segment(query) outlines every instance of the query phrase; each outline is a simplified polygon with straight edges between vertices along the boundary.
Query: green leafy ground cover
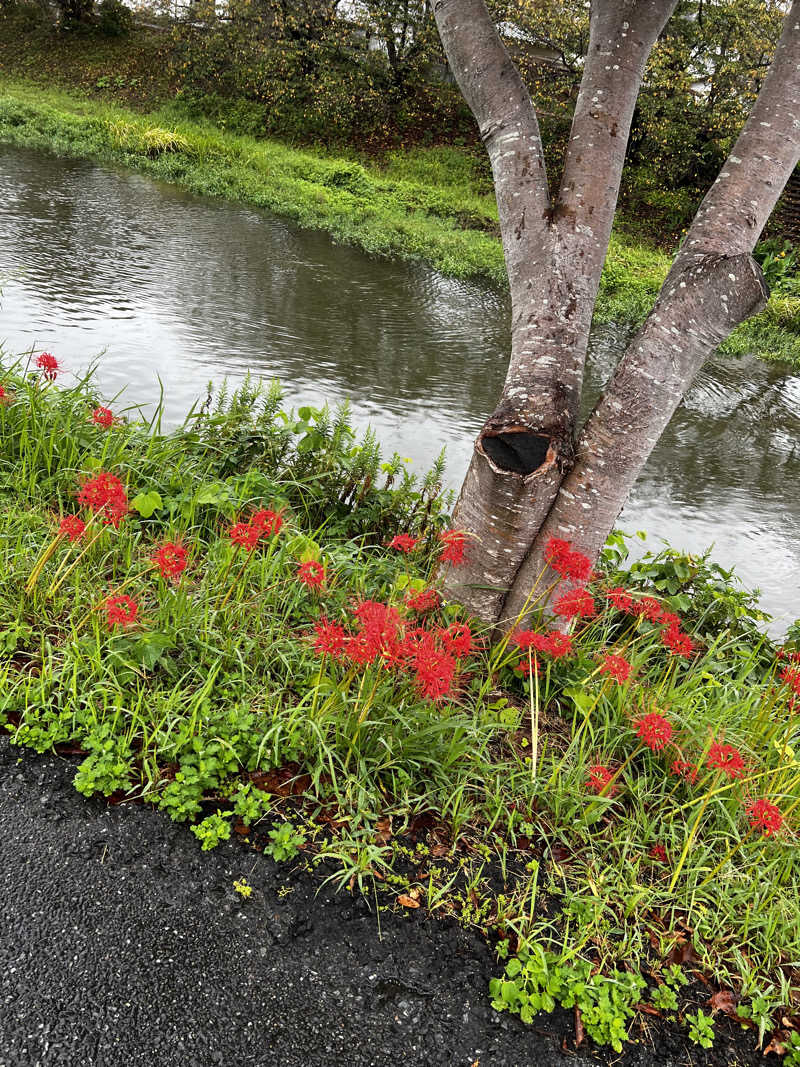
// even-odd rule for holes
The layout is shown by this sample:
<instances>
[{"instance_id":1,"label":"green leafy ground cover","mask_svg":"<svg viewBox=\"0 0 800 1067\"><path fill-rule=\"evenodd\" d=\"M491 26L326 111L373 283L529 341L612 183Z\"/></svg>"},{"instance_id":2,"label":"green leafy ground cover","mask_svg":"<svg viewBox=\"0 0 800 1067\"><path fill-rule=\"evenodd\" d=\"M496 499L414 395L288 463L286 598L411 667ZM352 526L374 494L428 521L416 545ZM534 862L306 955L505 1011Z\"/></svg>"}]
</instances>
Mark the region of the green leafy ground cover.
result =
<instances>
[{"instance_id":1,"label":"green leafy ground cover","mask_svg":"<svg viewBox=\"0 0 800 1067\"><path fill-rule=\"evenodd\" d=\"M506 279L494 195L483 168L472 155L456 148L417 148L390 152L377 160L347 158L327 152L292 148L278 142L225 133L207 120L188 118L174 102L144 115L114 104L12 80L0 74L0 141L74 157L126 165L202 194L250 203L289 218L301 226L326 230L335 240L357 246L368 253L427 263L444 273L461 278L482 278L505 287ZM671 261L667 254L615 234L611 242L594 319L599 322L639 323L651 308ZM763 357L800 362L800 302L794 257L789 259L792 270L773 271L768 280L777 284L766 310L737 329L721 348L728 353L753 352Z\"/></svg>"},{"instance_id":2,"label":"green leafy ground cover","mask_svg":"<svg viewBox=\"0 0 800 1067\"><path fill-rule=\"evenodd\" d=\"M496 1007L530 1020L538 1010L578 1006L588 1035L618 1049L640 1007L685 1023L690 1040L714 1041L701 1005L690 1014L683 987L696 971L723 986L725 1008L764 1040L784 1044L797 1011L800 916L796 838L800 775L797 663L777 649L757 628L763 620L752 597L711 561L667 550L626 568L625 537L614 535L565 636L551 633L539 613L550 595L552 570L535 587L535 628L496 644L435 592L438 560L470 549L448 528L438 468L417 484L396 455L385 462L372 435L355 440L345 409L284 412L279 388L250 385L210 400L174 432L100 406L89 379L63 389L50 379L59 370L43 359L41 369L7 363L0 384L0 722L16 745L78 754L75 785L82 792L150 803L190 825L205 849L238 832L276 857L310 865L333 862L336 882L369 892L377 907L422 907L483 929L498 950L498 975L489 993ZM554 566L573 566L562 552Z\"/></svg>"}]
</instances>

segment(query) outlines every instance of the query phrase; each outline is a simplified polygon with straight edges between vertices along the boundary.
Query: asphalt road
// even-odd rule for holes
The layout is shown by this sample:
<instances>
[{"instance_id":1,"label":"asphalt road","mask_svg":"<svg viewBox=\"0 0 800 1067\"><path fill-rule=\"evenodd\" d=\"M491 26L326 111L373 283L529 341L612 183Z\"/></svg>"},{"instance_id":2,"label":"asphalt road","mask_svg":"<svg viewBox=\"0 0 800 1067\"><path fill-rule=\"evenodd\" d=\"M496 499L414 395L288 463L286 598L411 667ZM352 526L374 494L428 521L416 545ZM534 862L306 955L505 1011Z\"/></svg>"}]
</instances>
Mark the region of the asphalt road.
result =
<instances>
[{"instance_id":1,"label":"asphalt road","mask_svg":"<svg viewBox=\"0 0 800 1067\"><path fill-rule=\"evenodd\" d=\"M429 920L423 910L381 917L361 898L318 890L321 879L258 854L233 841L205 854L188 830L141 806L110 807L100 800L86 801L71 785L75 764L55 756L37 757L12 748L0 739L0 1067L295 1067L457 1065L487 1067L563 1064L586 1067L599 1061L584 1054L565 1056L560 1043L573 1032L567 1013L546 1018L540 1029L491 1010L486 985L496 968L482 939L452 923ZM697 1063L683 1036L669 1050L642 1040L624 1056L626 1065ZM254 889L244 901L232 886L244 876Z\"/></svg>"}]
</instances>

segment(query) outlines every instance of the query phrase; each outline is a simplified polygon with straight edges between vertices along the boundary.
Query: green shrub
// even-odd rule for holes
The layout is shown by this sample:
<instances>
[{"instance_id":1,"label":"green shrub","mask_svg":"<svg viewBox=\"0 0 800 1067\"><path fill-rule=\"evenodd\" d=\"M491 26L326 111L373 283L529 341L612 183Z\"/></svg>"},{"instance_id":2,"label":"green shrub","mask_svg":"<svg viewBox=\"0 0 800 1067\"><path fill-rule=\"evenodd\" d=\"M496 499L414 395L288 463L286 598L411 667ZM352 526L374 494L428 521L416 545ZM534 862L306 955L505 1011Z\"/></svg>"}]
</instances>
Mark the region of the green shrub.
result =
<instances>
[{"instance_id":1,"label":"green shrub","mask_svg":"<svg viewBox=\"0 0 800 1067\"><path fill-rule=\"evenodd\" d=\"M110 37L121 37L129 34L133 23L133 15L130 9L119 0L101 0L97 10L97 25L100 32L104 35Z\"/></svg>"}]
</instances>

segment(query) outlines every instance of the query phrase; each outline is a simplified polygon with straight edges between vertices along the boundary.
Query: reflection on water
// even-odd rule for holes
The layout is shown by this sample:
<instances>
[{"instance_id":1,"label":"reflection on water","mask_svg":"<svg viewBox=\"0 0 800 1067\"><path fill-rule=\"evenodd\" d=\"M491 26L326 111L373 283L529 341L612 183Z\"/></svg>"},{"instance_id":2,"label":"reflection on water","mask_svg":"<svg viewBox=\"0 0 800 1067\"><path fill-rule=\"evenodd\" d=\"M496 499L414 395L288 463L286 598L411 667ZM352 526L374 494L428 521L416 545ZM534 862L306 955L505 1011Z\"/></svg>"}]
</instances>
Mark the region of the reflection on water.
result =
<instances>
[{"instance_id":1,"label":"reflection on water","mask_svg":"<svg viewBox=\"0 0 800 1067\"><path fill-rule=\"evenodd\" d=\"M48 348L77 373L99 358L99 384L108 397L124 388L124 403L151 403L163 381L169 420L178 421L212 380L239 379L248 371L282 380L291 404L351 398L358 422L371 422L387 449L396 449L422 468L447 444L451 484L460 482L475 434L498 394L510 341L506 297L485 287L444 278L430 270L377 260L242 206L201 199L144 177L0 146L0 341L8 352ZM762 588L764 606L784 624L800 613L800 498L796 489L800 472L800 375L786 367L748 359L717 359L707 365L663 436L621 517L623 529L643 528L677 546L699 551L713 542L718 561L735 567L745 583ZM589 391L594 396L612 371L625 339L606 329L593 338Z\"/></svg>"}]
</instances>

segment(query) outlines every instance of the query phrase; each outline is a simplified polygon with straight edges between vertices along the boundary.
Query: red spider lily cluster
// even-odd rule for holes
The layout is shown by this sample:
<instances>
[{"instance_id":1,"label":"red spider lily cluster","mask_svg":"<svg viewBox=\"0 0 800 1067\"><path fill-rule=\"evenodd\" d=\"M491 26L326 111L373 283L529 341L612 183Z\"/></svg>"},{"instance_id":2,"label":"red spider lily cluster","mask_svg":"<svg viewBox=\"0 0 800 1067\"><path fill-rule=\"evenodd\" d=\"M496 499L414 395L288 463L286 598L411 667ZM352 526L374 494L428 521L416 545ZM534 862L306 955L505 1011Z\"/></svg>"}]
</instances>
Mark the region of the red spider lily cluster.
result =
<instances>
[{"instance_id":1,"label":"red spider lily cluster","mask_svg":"<svg viewBox=\"0 0 800 1067\"><path fill-rule=\"evenodd\" d=\"M662 627L661 639L664 646L674 655L690 658L695 650L691 637L683 631L680 617L666 609L656 597L645 596L637 600L625 589L616 586L606 592L607 601L618 611L635 618L643 619Z\"/></svg>"},{"instance_id":2,"label":"red spider lily cluster","mask_svg":"<svg viewBox=\"0 0 800 1067\"><path fill-rule=\"evenodd\" d=\"M399 533L389 543L389 547L407 554L413 551L413 550L419 542L419 538L415 538L407 533Z\"/></svg>"},{"instance_id":3,"label":"red spider lily cluster","mask_svg":"<svg viewBox=\"0 0 800 1067\"><path fill-rule=\"evenodd\" d=\"M718 770L731 780L735 780L744 776L746 768L742 754L734 746L715 741L710 746L706 759L706 764L709 768Z\"/></svg>"},{"instance_id":4,"label":"red spider lily cluster","mask_svg":"<svg viewBox=\"0 0 800 1067\"><path fill-rule=\"evenodd\" d=\"M139 609L137 602L127 594L116 594L106 599L103 605L109 629L113 629L116 626L126 627L133 624L137 620Z\"/></svg>"},{"instance_id":5,"label":"red spider lily cluster","mask_svg":"<svg viewBox=\"0 0 800 1067\"><path fill-rule=\"evenodd\" d=\"M544 654L555 660L569 656L574 652L572 636L556 631L541 633L530 630L522 630L515 633L512 638L512 642L523 652L533 651ZM514 669L519 673L525 673L529 671L529 656L523 656Z\"/></svg>"},{"instance_id":6,"label":"red spider lily cluster","mask_svg":"<svg viewBox=\"0 0 800 1067\"><path fill-rule=\"evenodd\" d=\"M787 667L782 670L779 676L780 681L792 691L796 695L800 695L800 666L795 667Z\"/></svg>"},{"instance_id":7,"label":"red spider lily cluster","mask_svg":"<svg viewBox=\"0 0 800 1067\"><path fill-rule=\"evenodd\" d=\"M652 860L658 863L665 864L668 862L668 858L666 849L664 845L660 843L656 843L649 850L648 855Z\"/></svg>"},{"instance_id":8,"label":"red spider lily cluster","mask_svg":"<svg viewBox=\"0 0 800 1067\"><path fill-rule=\"evenodd\" d=\"M78 503L99 515L104 523L118 527L129 510L128 498L123 484L118 477L111 473L101 471L95 476L84 481L77 494Z\"/></svg>"},{"instance_id":9,"label":"red spider lily cluster","mask_svg":"<svg viewBox=\"0 0 800 1067\"><path fill-rule=\"evenodd\" d=\"M671 739L673 730L672 724L663 716L654 712L645 715L635 723L635 731L643 744L654 752L658 752L664 749Z\"/></svg>"},{"instance_id":10,"label":"red spider lily cluster","mask_svg":"<svg viewBox=\"0 0 800 1067\"><path fill-rule=\"evenodd\" d=\"M409 610L419 615L425 614L438 608L441 602L441 598L437 590L430 588L421 590L418 594L408 594L405 602Z\"/></svg>"},{"instance_id":11,"label":"red spider lily cluster","mask_svg":"<svg viewBox=\"0 0 800 1067\"><path fill-rule=\"evenodd\" d=\"M60 367L58 360L51 353L43 352L37 357L36 364L37 368L42 370L44 377L51 381L55 380Z\"/></svg>"},{"instance_id":12,"label":"red spider lily cluster","mask_svg":"<svg viewBox=\"0 0 800 1067\"><path fill-rule=\"evenodd\" d=\"M557 538L550 538L545 550L545 558L550 567L563 578L581 582L588 582L592 576L592 565L588 557L578 551L572 549L571 543Z\"/></svg>"},{"instance_id":13,"label":"red spider lily cluster","mask_svg":"<svg viewBox=\"0 0 800 1067\"><path fill-rule=\"evenodd\" d=\"M784 820L781 810L774 804L765 798L761 798L747 804L746 811L751 829L758 830L765 836L772 836L780 830Z\"/></svg>"},{"instance_id":14,"label":"red spider lily cluster","mask_svg":"<svg viewBox=\"0 0 800 1067\"><path fill-rule=\"evenodd\" d=\"M86 524L78 515L68 515L61 519L59 525L59 535L66 537L72 542L79 542L83 537L86 530Z\"/></svg>"},{"instance_id":15,"label":"red spider lily cluster","mask_svg":"<svg viewBox=\"0 0 800 1067\"><path fill-rule=\"evenodd\" d=\"M92 411L91 420L94 424L106 429L110 428L114 422L114 415L110 409L102 406L98 406Z\"/></svg>"},{"instance_id":16,"label":"red spider lily cluster","mask_svg":"<svg viewBox=\"0 0 800 1067\"><path fill-rule=\"evenodd\" d=\"M441 563L449 563L453 565L459 565L463 563L465 558L466 534L460 531L452 530L442 532L438 537L443 546L439 558Z\"/></svg>"},{"instance_id":17,"label":"red spider lily cluster","mask_svg":"<svg viewBox=\"0 0 800 1067\"><path fill-rule=\"evenodd\" d=\"M691 783L695 783L699 776L699 768L685 760L680 758L675 758L672 762L670 767L672 774Z\"/></svg>"},{"instance_id":18,"label":"red spider lily cluster","mask_svg":"<svg viewBox=\"0 0 800 1067\"><path fill-rule=\"evenodd\" d=\"M631 672L631 664L624 656L610 653L605 655L599 669L599 673L608 675L620 684L627 681Z\"/></svg>"},{"instance_id":19,"label":"red spider lily cluster","mask_svg":"<svg viewBox=\"0 0 800 1067\"><path fill-rule=\"evenodd\" d=\"M326 574L324 566L316 561L312 560L301 564L298 568L297 577L300 582L311 589L320 589L325 583Z\"/></svg>"},{"instance_id":20,"label":"red spider lily cluster","mask_svg":"<svg viewBox=\"0 0 800 1067\"><path fill-rule=\"evenodd\" d=\"M188 551L181 541L167 541L158 547L150 558L153 565L157 568L163 579L176 582L187 567L188 559Z\"/></svg>"},{"instance_id":21,"label":"red spider lily cluster","mask_svg":"<svg viewBox=\"0 0 800 1067\"><path fill-rule=\"evenodd\" d=\"M589 558L577 550L573 550L570 542L557 538L550 538L545 549L545 558L550 568L563 579L581 583L589 582L593 577L592 566ZM552 609L553 613L568 619L580 617L591 618L597 614L596 606L591 594L581 585L562 594L556 601Z\"/></svg>"},{"instance_id":22,"label":"red spider lily cluster","mask_svg":"<svg viewBox=\"0 0 800 1067\"><path fill-rule=\"evenodd\" d=\"M567 618L573 618L578 617L591 618L597 615L597 609L593 597L586 589L578 587L563 594L555 603L552 610L554 614Z\"/></svg>"},{"instance_id":23,"label":"red spider lily cluster","mask_svg":"<svg viewBox=\"0 0 800 1067\"><path fill-rule=\"evenodd\" d=\"M602 794L610 797L615 795L617 788L615 784L612 784L614 779L614 773L608 766L601 764L596 764L588 767L587 787L592 791L598 794Z\"/></svg>"},{"instance_id":24,"label":"red spider lily cluster","mask_svg":"<svg viewBox=\"0 0 800 1067\"><path fill-rule=\"evenodd\" d=\"M457 622L446 628L425 629L419 626L408 626L398 609L390 605L368 600L358 604L353 613L355 628L350 630L323 617L315 625L313 646L316 652L349 662L358 668L377 663L387 670L397 670L411 675L420 694L433 701L445 698L452 690L460 661L473 651L473 638L468 626Z\"/></svg>"},{"instance_id":25,"label":"red spider lily cluster","mask_svg":"<svg viewBox=\"0 0 800 1067\"><path fill-rule=\"evenodd\" d=\"M283 516L270 508L257 510L253 513L248 521L240 521L234 524L229 528L228 535L233 544L238 548L242 548L249 552L254 550L261 541L278 535L283 525Z\"/></svg>"}]
</instances>

